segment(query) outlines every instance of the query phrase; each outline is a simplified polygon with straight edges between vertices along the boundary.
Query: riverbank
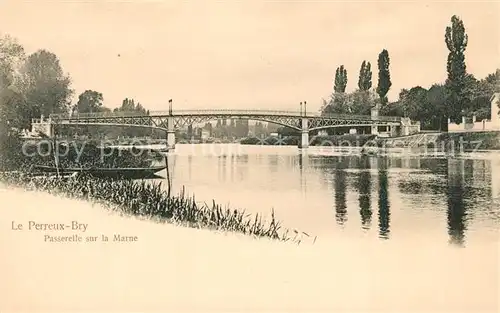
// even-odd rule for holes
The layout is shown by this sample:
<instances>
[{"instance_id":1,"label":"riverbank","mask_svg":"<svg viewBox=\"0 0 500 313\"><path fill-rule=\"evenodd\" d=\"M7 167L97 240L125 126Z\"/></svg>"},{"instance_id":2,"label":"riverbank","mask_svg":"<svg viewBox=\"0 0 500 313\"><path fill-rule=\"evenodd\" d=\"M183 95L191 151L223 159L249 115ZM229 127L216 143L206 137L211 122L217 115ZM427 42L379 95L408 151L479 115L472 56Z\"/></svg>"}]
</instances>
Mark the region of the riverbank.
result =
<instances>
[{"instance_id":1,"label":"riverbank","mask_svg":"<svg viewBox=\"0 0 500 313\"><path fill-rule=\"evenodd\" d=\"M205 230L162 225L108 213L104 207L83 201L65 199L45 193L29 192L17 189L7 190L0 186L3 204L0 210L0 252L0 278L0 312L38 312L103 311L138 312L167 311L198 312L243 311L262 312L318 311L443 312L496 312L498 308L498 286L497 282L498 248L495 244L456 250L443 244L423 245L420 237L411 242L365 240L338 238L328 243L319 241L314 245L288 245L265 239L256 241L246 236L220 234ZM89 225L85 232L61 231L59 235L108 236L111 241L53 243L44 241L44 231L12 230L11 222L28 224L30 220L42 223L69 223L75 221ZM113 234L138 237L136 242L113 242Z\"/></svg>"},{"instance_id":2,"label":"riverbank","mask_svg":"<svg viewBox=\"0 0 500 313\"><path fill-rule=\"evenodd\" d=\"M432 150L441 152L460 151L470 152L485 151L496 151L500 150L500 132L496 131L487 131L483 132L455 132L451 133L445 132L432 132L420 133L408 136L385 138L377 138L376 140L378 147L397 148L408 148L419 149L426 152Z\"/></svg>"},{"instance_id":3,"label":"riverbank","mask_svg":"<svg viewBox=\"0 0 500 313\"><path fill-rule=\"evenodd\" d=\"M168 190L163 190L161 184L152 184L145 181L117 180L100 179L84 175L63 179L58 179L54 177L34 177L28 174L20 172L0 173L0 181L8 185L29 190L46 191L63 197L81 199L98 203L128 215L144 217L161 222L168 222L174 224L196 228L203 228L228 232L236 232L256 237L265 237L282 241L292 241L300 243L303 236L308 234L281 228L280 222L275 219L273 211L268 222L260 215L250 216L243 211L232 210L228 208L224 208L213 201L211 205L204 203L197 203L194 198L187 197L184 193L177 195L171 195Z\"/></svg>"}]
</instances>

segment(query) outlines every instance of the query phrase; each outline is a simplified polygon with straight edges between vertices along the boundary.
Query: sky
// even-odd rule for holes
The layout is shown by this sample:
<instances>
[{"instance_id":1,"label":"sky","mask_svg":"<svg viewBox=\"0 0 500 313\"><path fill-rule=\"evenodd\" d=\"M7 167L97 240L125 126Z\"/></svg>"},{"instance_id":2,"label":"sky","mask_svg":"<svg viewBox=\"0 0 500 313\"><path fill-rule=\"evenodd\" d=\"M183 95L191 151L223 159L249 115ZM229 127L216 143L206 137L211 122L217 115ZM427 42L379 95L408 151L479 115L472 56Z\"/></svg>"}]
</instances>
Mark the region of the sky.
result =
<instances>
[{"instance_id":1,"label":"sky","mask_svg":"<svg viewBox=\"0 0 500 313\"><path fill-rule=\"evenodd\" d=\"M500 68L500 2L462 1L449 2L357 1L351 2L329 1L262 1L258 0L222 1L92 1L0 0L0 32L16 37L29 53L45 48L58 56L65 71L71 76L76 96L87 89L99 91L104 95L104 105L111 108L119 106L124 98L133 98L151 111L168 110L168 99L173 99L173 109L255 109L298 110L300 101L307 101L309 110L317 110L333 90L335 68L344 64L348 73L347 92L356 89L361 61L366 60L372 63L373 86L377 86L377 57L383 48L389 51L392 86L388 95L390 100L396 100L401 89L419 86L427 88L446 79L446 60L448 51L444 42L444 31L454 13L463 19L469 39L466 55L467 70L480 79Z\"/></svg>"}]
</instances>

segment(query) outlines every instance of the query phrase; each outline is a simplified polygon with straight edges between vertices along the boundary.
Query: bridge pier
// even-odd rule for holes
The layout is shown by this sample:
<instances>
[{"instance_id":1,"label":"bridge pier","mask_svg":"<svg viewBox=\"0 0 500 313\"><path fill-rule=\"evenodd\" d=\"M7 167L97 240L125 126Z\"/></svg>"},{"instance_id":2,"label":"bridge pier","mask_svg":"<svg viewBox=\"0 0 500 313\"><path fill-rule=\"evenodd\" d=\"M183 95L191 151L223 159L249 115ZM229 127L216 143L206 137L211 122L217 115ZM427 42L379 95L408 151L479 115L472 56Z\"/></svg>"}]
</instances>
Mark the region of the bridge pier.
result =
<instances>
[{"instance_id":1,"label":"bridge pier","mask_svg":"<svg viewBox=\"0 0 500 313\"><path fill-rule=\"evenodd\" d=\"M309 146L309 135L308 131L302 131L301 136L301 140L299 144L299 148L308 148Z\"/></svg>"},{"instance_id":2,"label":"bridge pier","mask_svg":"<svg viewBox=\"0 0 500 313\"><path fill-rule=\"evenodd\" d=\"M167 128L168 126L167 135L167 143L166 145L168 150L174 150L176 141L175 134L174 122L174 118L173 116L169 116L167 122L168 123Z\"/></svg>"},{"instance_id":3,"label":"bridge pier","mask_svg":"<svg viewBox=\"0 0 500 313\"><path fill-rule=\"evenodd\" d=\"M308 119L306 118L302 118L302 123L301 139L299 143L299 148L308 148L309 146L309 138Z\"/></svg>"},{"instance_id":4,"label":"bridge pier","mask_svg":"<svg viewBox=\"0 0 500 313\"><path fill-rule=\"evenodd\" d=\"M175 135L175 131L167 131L167 141L166 145L168 150L174 150L175 148L175 142L176 140Z\"/></svg>"}]
</instances>

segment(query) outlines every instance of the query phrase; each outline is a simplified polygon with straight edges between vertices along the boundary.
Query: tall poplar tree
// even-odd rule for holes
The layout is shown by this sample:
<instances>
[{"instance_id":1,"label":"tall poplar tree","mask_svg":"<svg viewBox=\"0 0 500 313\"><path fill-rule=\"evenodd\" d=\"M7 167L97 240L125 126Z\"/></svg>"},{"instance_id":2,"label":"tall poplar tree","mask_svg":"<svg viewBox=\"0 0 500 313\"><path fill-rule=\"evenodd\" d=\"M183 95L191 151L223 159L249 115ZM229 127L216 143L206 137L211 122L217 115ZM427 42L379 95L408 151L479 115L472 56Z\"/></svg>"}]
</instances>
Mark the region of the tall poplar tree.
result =
<instances>
[{"instance_id":1,"label":"tall poplar tree","mask_svg":"<svg viewBox=\"0 0 500 313\"><path fill-rule=\"evenodd\" d=\"M391 82L389 69L390 61L388 52L385 48L378 56L378 85L376 91L380 98L382 104L387 104L388 100L386 96L392 84Z\"/></svg>"},{"instance_id":2,"label":"tall poplar tree","mask_svg":"<svg viewBox=\"0 0 500 313\"><path fill-rule=\"evenodd\" d=\"M370 62L363 61L361 65L359 76L358 85L359 90L362 91L368 91L372 86L372 77L371 66Z\"/></svg>"},{"instance_id":3,"label":"tall poplar tree","mask_svg":"<svg viewBox=\"0 0 500 313\"><path fill-rule=\"evenodd\" d=\"M466 112L469 101L469 97L467 88L467 74L465 60L465 51L468 43L468 39L463 22L460 18L455 15L453 15L451 19L451 26L446 27L445 34L445 42L449 52L447 60L447 70L448 76L445 85L448 93L447 104L447 113L452 122L461 123L462 113Z\"/></svg>"},{"instance_id":4,"label":"tall poplar tree","mask_svg":"<svg viewBox=\"0 0 500 313\"><path fill-rule=\"evenodd\" d=\"M336 69L335 82L334 87L334 91L337 93L344 93L346 89L347 83L347 71L342 64L341 66Z\"/></svg>"}]
</instances>

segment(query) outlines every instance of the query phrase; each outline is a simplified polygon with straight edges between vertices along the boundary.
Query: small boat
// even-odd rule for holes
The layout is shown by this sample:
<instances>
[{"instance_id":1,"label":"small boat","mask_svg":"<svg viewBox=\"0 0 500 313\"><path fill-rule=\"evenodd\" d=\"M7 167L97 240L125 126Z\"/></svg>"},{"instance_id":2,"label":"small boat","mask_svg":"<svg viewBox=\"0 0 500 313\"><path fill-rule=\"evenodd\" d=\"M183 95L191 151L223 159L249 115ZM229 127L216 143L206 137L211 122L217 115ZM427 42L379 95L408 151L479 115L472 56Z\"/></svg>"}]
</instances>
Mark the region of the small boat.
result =
<instances>
[{"instance_id":1,"label":"small boat","mask_svg":"<svg viewBox=\"0 0 500 313\"><path fill-rule=\"evenodd\" d=\"M157 172L164 170L167 166L156 166L158 167L136 168L59 168L59 174L63 176L72 175L75 173L89 174L95 177L106 178L123 178L136 179L149 178L154 177ZM43 173L57 174L57 168L52 166L34 165L33 170Z\"/></svg>"}]
</instances>

